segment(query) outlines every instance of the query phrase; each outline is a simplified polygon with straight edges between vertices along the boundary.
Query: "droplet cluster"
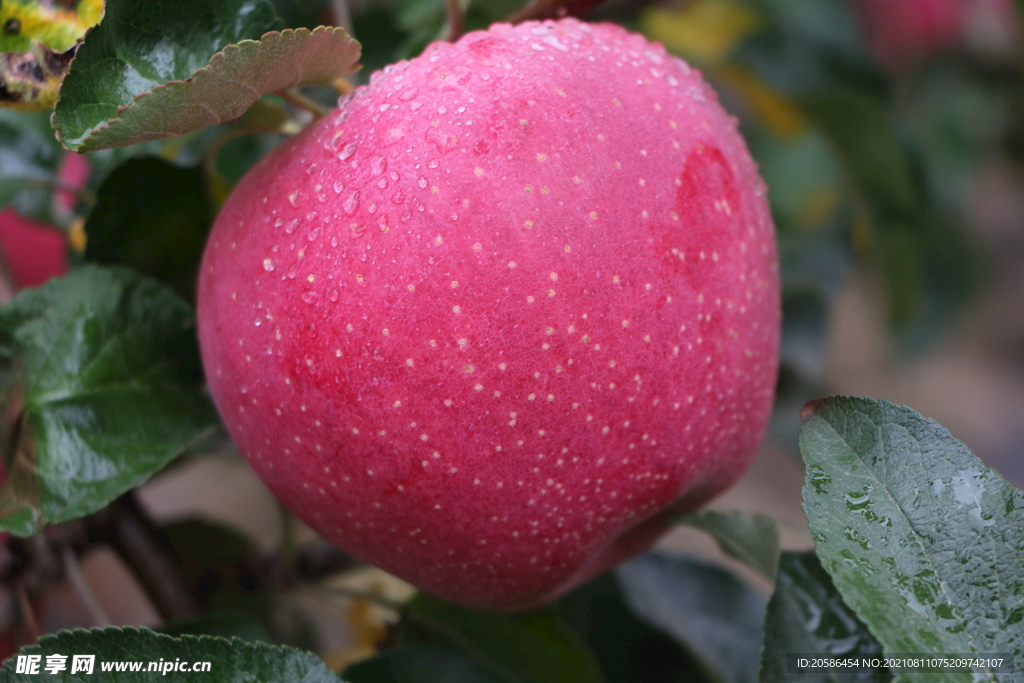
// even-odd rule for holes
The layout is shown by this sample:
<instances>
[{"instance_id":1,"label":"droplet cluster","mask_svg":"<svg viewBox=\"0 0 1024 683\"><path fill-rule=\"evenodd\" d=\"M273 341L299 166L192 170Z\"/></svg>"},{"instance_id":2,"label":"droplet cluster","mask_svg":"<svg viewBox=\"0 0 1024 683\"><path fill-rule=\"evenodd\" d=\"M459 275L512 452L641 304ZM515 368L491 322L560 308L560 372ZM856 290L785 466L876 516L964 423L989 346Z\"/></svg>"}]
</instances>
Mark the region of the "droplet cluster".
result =
<instances>
[{"instance_id":1,"label":"droplet cluster","mask_svg":"<svg viewBox=\"0 0 1024 683\"><path fill-rule=\"evenodd\" d=\"M340 103L339 108L264 159L238 186L219 217L202 264L199 293L200 341L212 393L234 440L272 490L310 525L349 551L443 597L482 608L511 609L542 603L651 544L665 528L665 510L693 508L731 483L751 459L766 425L775 380L779 322L779 286L773 229L761 181L732 120L697 72L659 46L620 28L567 19L470 33L454 44L434 43L419 58L389 67Z\"/></svg>"}]
</instances>

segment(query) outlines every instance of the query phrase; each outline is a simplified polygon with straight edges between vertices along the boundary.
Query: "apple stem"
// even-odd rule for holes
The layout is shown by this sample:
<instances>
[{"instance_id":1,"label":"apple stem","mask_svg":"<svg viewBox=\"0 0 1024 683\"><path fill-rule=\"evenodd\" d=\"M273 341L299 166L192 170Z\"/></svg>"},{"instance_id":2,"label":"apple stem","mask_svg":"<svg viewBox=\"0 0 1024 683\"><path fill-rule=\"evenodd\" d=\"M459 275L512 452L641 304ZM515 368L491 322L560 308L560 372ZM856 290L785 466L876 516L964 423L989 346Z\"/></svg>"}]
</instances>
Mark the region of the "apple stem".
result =
<instances>
[{"instance_id":1,"label":"apple stem","mask_svg":"<svg viewBox=\"0 0 1024 683\"><path fill-rule=\"evenodd\" d=\"M465 30L464 12L459 0L446 0L446 9L448 20L448 30L446 38L447 42L455 42L462 36Z\"/></svg>"},{"instance_id":2,"label":"apple stem","mask_svg":"<svg viewBox=\"0 0 1024 683\"><path fill-rule=\"evenodd\" d=\"M276 94L291 104L299 108L311 112L315 118L320 118L326 115L330 110L302 94L297 89L291 88L280 91Z\"/></svg>"}]
</instances>

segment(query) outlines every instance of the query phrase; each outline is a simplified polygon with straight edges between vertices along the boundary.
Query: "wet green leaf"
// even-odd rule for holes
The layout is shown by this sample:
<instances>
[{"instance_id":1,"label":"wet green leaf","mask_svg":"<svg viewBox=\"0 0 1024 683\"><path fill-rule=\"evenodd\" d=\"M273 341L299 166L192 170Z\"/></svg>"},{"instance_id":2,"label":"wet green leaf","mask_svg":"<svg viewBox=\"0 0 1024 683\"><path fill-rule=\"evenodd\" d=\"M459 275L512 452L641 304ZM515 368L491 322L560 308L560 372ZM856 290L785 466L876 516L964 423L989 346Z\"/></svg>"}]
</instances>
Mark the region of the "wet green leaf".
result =
<instances>
[{"instance_id":1,"label":"wet green leaf","mask_svg":"<svg viewBox=\"0 0 1024 683\"><path fill-rule=\"evenodd\" d=\"M906 407L867 399L832 397L807 404L800 446L809 473L803 501L820 559L844 599L890 653L1024 653L1024 525L1024 493L1010 485L939 425ZM905 681L932 681L932 674L902 672ZM971 674L948 674L945 681L972 681ZM988 672L984 680L996 680L996 675Z\"/></svg>"},{"instance_id":2,"label":"wet green leaf","mask_svg":"<svg viewBox=\"0 0 1024 683\"><path fill-rule=\"evenodd\" d=\"M8 659L0 672L0 683L27 683L43 680L59 680L65 683L178 683L201 680L211 683L296 683L341 683L341 679L326 667L315 654L291 648L217 637L185 635L174 637L149 630L130 627L66 631L40 638L39 644L22 648L21 654L40 656L38 672L33 674L16 673L16 658ZM91 673L80 671L71 674L75 655L96 655ZM59 673L47 672L46 666L54 656L65 668ZM198 663L205 669L204 663L209 663L209 669L193 671L191 667ZM172 666L189 666L189 670L173 671ZM132 674L130 664L138 664L139 671ZM147 671L151 663L160 667L153 671ZM116 664L122 665L109 671Z\"/></svg>"},{"instance_id":3,"label":"wet green leaf","mask_svg":"<svg viewBox=\"0 0 1024 683\"><path fill-rule=\"evenodd\" d=\"M787 655L791 653L832 655L847 654L880 655L883 649L843 600L812 550L802 553L782 552L775 591L769 603L765 620L760 679L760 683L786 683L796 676L787 672ZM798 676L801 683L885 683L893 678L888 670L868 672L846 672L837 670L829 672L803 673Z\"/></svg>"},{"instance_id":4,"label":"wet green leaf","mask_svg":"<svg viewBox=\"0 0 1024 683\"><path fill-rule=\"evenodd\" d=\"M0 359L4 372L5 415L2 446L8 475L0 491L0 527L21 535L33 535L45 524L71 519L98 510L120 494L148 479L176 456L208 435L217 421L208 399L194 387L201 376L191 308L165 287L128 269L86 267L24 292L0 309Z\"/></svg>"},{"instance_id":5,"label":"wet green leaf","mask_svg":"<svg viewBox=\"0 0 1024 683\"><path fill-rule=\"evenodd\" d=\"M590 647L599 662L607 681L614 683L704 683L705 679L689 654L673 638L640 619L627 608L621 586L612 573L607 573L583 585L559 600L557 606L569 625Z\"/></svg>"},{"instance_id":6,"label":"wet green leaf","mask_svg":"<svg viewBox=\"0 0 1024 683\"><path fill-rule=\"evenodd\" d=\"M654 552L639 557L619 567L616 572L628 605L636 615L656 628L670 635L693 655L710 680L728 683L753 683L757 682L758 656L766 603L764 597L720 567L690 559Z\"/></svg>"},{"instance_id":7,"label":"wet green leaf","mask_svg":"<svg viewBox=\"0 0 1024 683\"><path fill-rule=\"evenodd\" d=\"M174 81L183 81L209 65L212 57L226 46L260 38L265 32L283 28L269 0L151 0L141 3L134 0L108 0L103 21L88 33L63 84L54 116L54 125L65 145L76 150L95 148L98 144L90 141L98 131L107 129L107 122L122 115L122 110L134 112L137 97ZM188 112L175 111L175 117ZM129 144L122 139L118 144Z\"/></svg>"},{"instance_id":8,"label":"wet green leaf","mask_svg":"<svg viewBox=\"0 0 1024 683\"><path fill-rule=\"evenodd\" d=\"M725 553L739 560L768 578L774 580L779 561L780 545L779 531L774 520L762 514L737 511L727 511L706 510L680 516L677 522L698 528L710 534Z\"/></svg>"},{"instance_id":9,"label":"wet green leaf","mask_svg":"<svg viewBox=\"0 0 1024 683\"><path fill-rule=\"evenodd\" d=\"M429 634L431 643L445 643L493 668L504 671L507 675L536 683L559 683L565 681L577 683L599 683L603 680L598 666L591 653L553 608L545 608L514 614L496 614L463 608L420 593L407 607L407 618L412 626Z\"/></svg>"}]
</instances>

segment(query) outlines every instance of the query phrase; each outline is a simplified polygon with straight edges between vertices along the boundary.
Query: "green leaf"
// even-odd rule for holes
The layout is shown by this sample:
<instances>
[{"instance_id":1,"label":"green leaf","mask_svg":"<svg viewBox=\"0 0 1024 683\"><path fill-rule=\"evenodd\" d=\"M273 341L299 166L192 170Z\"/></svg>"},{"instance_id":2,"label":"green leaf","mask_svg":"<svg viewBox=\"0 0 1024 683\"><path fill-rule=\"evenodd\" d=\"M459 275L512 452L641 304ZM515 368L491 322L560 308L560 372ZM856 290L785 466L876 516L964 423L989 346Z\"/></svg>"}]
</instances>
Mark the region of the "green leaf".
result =
<instances>
[{"instance_id":1,"label":"green leaf","mask_svg":"<svg viewBox=\"0 0 1024 683\"><path fill-rule=\"evenodd\" d=\"M186 519L164 526L164 531L190 590L206 608L223 612L241 612L262 619L269 615L266 594L261 591L262 578L252 566L251 560L257 556L257 548L250 540L233 529L201 519Z\"/></svg>"},{"instance_id":2,"label":"green leaf","mask_svg":"<svg viewBox=\"0 0 1024 683\"><path fill-rule=\"evenodd\" d=\"M606 573L576 589L558 601L557 606L569 625L590 647L598 661L607 680L617 683L705 683L705 679L687 652L671 638L638 618L627 609L621 588L612 573Z\"/></svg>"},{"instance_id":3,"label":"green leaf","mask_svg":"<svg viewBox=\"0 0 1024 683\"><path fill-rule=\"evenodd\" d=\"M22 648L21 654L41 656L38 674L16 674L17 658L8 659L0 672L0 683L59 680L65 683L176 683L199 680L209 683L296 683L340 683L342 679L328 669L315 654L286 647L208 636L185 635L174 637L149 630L129 627L66 631L40 638L39 644ZM95 655L93 671L71 673L74 655ZM147 670L151 663L155 666L193 666L198 663L210 663L207 671ZM51 656L63 656L63 670L58 674L47 673L46 666ZM138 673L130 673L132 664L140 664Z\"/></svg>"},{"instance_id":4,"label":"green leaf","mask_svg":"<svg viewBox=\"0 0 1024 683\"><path fill-rule=\"evenodd\" d=\"M603 680L598 666L591 653L553 608L544 608L516 614L497 614L478 611L453 605L421 593L407 606L407 617L410 622L431 632L433 642L444 642L490 666L502 669L512 677L518 676L537 683L560 683L566 681L577 683L599 683Z\"/></svg>"},{"instance_id":5,"label":"green leaf","mask_svg":"<svg viewBox=\"0 0 1024 683\"><path fill-rule=\"evenodd\" d=\"M511 675L507 672L454 650L433 646L407 644L390 650L379 656L353 665L344 672L345 678L352 683L523 683L522 679Z\"/></svg>"},{"instance_id":6,"label":"green leaf","mask_svg":"<svg viewBox=\"0 0 1024 683\"><path fill-rule=\"evenodd\" d=\"M913 179L909 160L881 100L866 91L853 88L834 87L820 89L801 98L801 104L822 130L836 149L850 178L861 190L869 202L883 215L910 216L917 209L919 200Z\"/></svg>"},{"instance_id":7,"label":"green leaf","mask_svg":"<svg viewBox=\"0 0 1024 683\"><path fill-rule=\"evenodd\" d=\"M786 683L795 677L787 671L787 654L848 654L881 655L881 647L842 599L813 551L800 553L786 551L781 555L775 592L769 602L765 620L760 679L760 683ZM805 673L799 675L800 683L885 683L891 679L891 673L886 669L872 672L846 672L840 671Z\"/></svg>"},{"instance_id":8,"label":"green leaf","mask_svg":"<svg viewBox=\"0 0 1024 683\"><path fill-rule=\"evenodd\" d=\"M0 360L5 368L6 412L2 445L8 476L0 491L0 527L20 535L33 535L45 524L72 519L99 509L119 495L149 478L176 456L208 435L217 421L212 405L193 387L200 374L191 308L164 286L128 270L87 266L36 289L22 291L14 300L0 308Z\"/></svg>"},{"instance_id":9,"label":"green leaf","mask_svg":"<svg viewBox=\"0 0 1024 683\"><path fill-rule=\"evenodd\" d=\"M182 169L157 158L146 157L129 160L109 174L97 191L97 202L85 222L87 238L86 260L105 265L127 265L168 285L189 301L193 298L198 265L213 218L213 211L208 198L202 170L198 168Z\"/></svg>"},{"instance_id":10,"label":"green leaf","mask_svg":"<svg viewBox=\"0 0 1024 683\"><path fill-rule=\"evenodd\" d=\"M73 149L89 149L89 139L110 120L117 118L123 107L132 107L137 97L173 81L183 81L210 64L212 57L226 46L257 38L269 31L282 28L270 0L150 0L141 3L134 0L107 0L103 22L89 31L61 88L60 99L54 113L54 126L65 145Z\"/></svg>"},{"instance_id":11,"label":"green leaf","mask_svg":"<svg viewBox=\"0 0 1024 683\"><path fill-rule=\"evenodd\" d=\"M676 520L680 523L698 528L713 536L723 552L753 568L769 579L774 580L779 561L780 547L779 533L775 520L762 514L737 511L723 511L705 510L700 512L682 515Z\"/></svg>"},{"instance_id":12,"label":"green leaf","mask_svg":"<svg viewBox=\"0 0 1024 683\"><path fill-rule=\"evenodd\" d=\"M646 554L619 567L616 572L628 604L637 616L672 636L696 657L710 680L726 683L756 683L758 668L757 654L762 638L761 629L764 618L766 602L762 596L723 569L691 559L654 552Z\"/></svg>"},{"instance_id":13,"label":"green leaf","mask_svg":"<svg viewBox=\"0 0 1024 683\"><path fill-rule=\"evenodd\" d=\"M57 118L57 127L62 139L70 148L81 151L128 145L163 137L176 136L239 117L263 95L302 85L327 84L351 72L359 57L359 44L351 39L344 28L319 27L312 31L304 28L265 33L260 40L247 40L226 47L211 58L208 66L198 70L186 80L176 80L136 96L134 103L118 110L116 118L94 122L91 129L69 141Z\"/></svg>"},{"instance_id":14,"label":"green leaf","mask_svg":"<svg viewBox=\"0 0 1024 683\"><path fill-rule=\"evenodd\" d=\"M889 653L1005 653L1024 654L1024 492L1014 488L938 424L909 409L883 401L833 396L806 405L800 447L809 472L803 500L820 559L843 597ZM930 674L902 672L905 681L932 680ZM944 681L972 681L971 673L948 673ZM990 671L984 680L997 680Z\"/></svg>"},{"instance_id":15,"label":"green leaf","mask_svg":"<svg viewBox=\"0 0 1024 683\"><path fill-rule=\"evenodd\" d=\"M160 632L177 637L184 635L208 635L228 638L233 637L248 641L254 641L272 643L273 639L267 629L256 617L242 612L214 610L206 613L201 616L191 620L174 623L161 628Z\"/></svg>"},{"instance_id":16,"label":"green leaf","mask_svg":"<svg viewBox=\"0 0 1024 683\"><path fill-rule=\"evenodd\" d=\"M21 113L0 107L0 210L11 204L21 214L45 221L53 220L53 194L57 188L56 174L64 152L54 137L48 121L48 116L42 113Z\"/></svg>"}]
</instances>

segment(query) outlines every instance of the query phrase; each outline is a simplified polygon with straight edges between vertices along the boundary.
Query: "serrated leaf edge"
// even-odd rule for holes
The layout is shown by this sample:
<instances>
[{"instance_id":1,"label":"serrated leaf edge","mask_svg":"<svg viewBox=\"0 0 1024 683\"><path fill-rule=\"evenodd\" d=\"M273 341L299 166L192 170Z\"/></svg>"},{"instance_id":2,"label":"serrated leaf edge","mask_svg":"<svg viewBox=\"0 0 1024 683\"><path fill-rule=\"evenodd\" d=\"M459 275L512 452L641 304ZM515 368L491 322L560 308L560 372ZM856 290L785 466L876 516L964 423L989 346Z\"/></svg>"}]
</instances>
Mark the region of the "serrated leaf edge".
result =
<instances>
[{"instance_id":1,"label":"serrated leaf edge","mask_svg":"<svg viewBox=\"0 0 1024 683\"><path fill-rule=\"evenodd\" d=\"M158 91L191 82L201 73L210 70L214 65L214 60L225 59L229 51L238 50L244 45L262 42L272 35L286 36L296 34L313 36L325 32L341 32L348 36L347 30L342 27L320 26L312 30L305 28L276 30L266 32L257 39L248 39L227 45L211 56L207 65L196 70L187 79L173 80L134 96L131 104L121 105L116 112L120 114L139 105L140 101ZM96 135L121 120L119 115L109 119L95 126L83 137L76 140L68 141L63 138L56 121L56 105L50 121L58 140L68 149L78 152L95 151L104 147L89 148L88 143L95 139ZM157 135L149 140L163 137L171 137L172 133L165 135ZM254 103L263 95L258 95L252 99ZM143 142L147 140L138 140L134 142ZM238 116L244 114L244 109Z\"/></svg>"}]
</instances>

